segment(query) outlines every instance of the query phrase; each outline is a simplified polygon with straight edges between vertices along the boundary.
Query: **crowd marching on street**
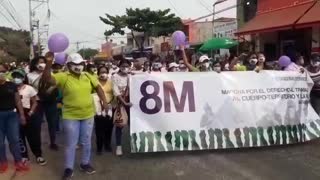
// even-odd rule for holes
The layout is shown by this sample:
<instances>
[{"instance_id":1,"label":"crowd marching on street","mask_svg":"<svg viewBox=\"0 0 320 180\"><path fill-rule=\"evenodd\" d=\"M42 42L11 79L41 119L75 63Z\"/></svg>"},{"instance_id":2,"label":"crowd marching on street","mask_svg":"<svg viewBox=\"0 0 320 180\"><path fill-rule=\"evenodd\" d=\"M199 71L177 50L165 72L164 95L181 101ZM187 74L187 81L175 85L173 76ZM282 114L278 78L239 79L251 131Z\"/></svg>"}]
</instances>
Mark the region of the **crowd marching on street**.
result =
<instances>
[{"instance_id":1,"label":"crowd marching on street","mask_svg":"<svg viewBox=\"0 0 320 180\"><path fill-rule=\"evenodd\" d=\"M8 141L10 150L14 158L15 167L16 171L29 171L29 162L35 160L37 164L44 166L48 163L42 151L41 130L43 122L47 121L48 132L50 139L50 149L54 151L61 151L62 145L56 144L56 135L58 131L62 131L65 137L64 152L64 167L63 180L71 179L75 167L76 149L81 146L82 155L80 162L80 169L87 174L95 174L95 168L91 166L92 139L91 134L95 133L97 155L103 155L103 152L114 152L118 156L122 156L122 138L123 128L130 124L130 108L132 104L129 97L129 77L142 73L175 73L202 72L223 73L227 71L254 71L258 73L265 70L292 71L309 74L315 84L311 93L310 100L313 107L318 114L320 113L320 54L312 54L309 61L305 61L303 56L298 54L294 57L281 56L278 61L268 60L262 52L243 53L238 56L234 54L219 58L210 58L207 54L198 55L190 53L184 46L180 46L180 53L173 57L164 58L156 55L148 55L145 61L129 60L123 57L119 59L114 59L101 63L84 60L80 54L74 53L67 56L65 64L59 64L54 61L54 54L49 52L43 57L36 57L30 63L23 63L15 65L5 64L0 64L0 173L5 173L9 167L6 150L5 137ZM113 130L115 130L115 149L111 146ZM122 117L125 113L127 117Z\"/></svg>"}]
</instances>

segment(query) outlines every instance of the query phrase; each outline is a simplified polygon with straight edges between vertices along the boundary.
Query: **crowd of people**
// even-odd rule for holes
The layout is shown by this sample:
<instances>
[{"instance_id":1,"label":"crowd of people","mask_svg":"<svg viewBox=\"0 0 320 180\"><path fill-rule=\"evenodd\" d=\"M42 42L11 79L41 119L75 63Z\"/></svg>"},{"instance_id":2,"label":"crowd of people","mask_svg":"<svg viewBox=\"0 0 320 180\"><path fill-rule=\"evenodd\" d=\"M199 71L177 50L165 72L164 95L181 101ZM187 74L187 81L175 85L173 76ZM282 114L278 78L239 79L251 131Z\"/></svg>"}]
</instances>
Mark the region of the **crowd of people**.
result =
<instances>
[{"instance_id":1,"label":"crowd of people","mask_svg":"<svg viewBox=\"0 0 320 180\"><path fill-rule=\"evenodd\" d=\"M41 129L43 122L47 121L50 143L50 149L58 152L60 148L56 142L56 133L63 130L65 138L64 153L65 154L63 180L69 180L73 175L76 153L76 149L80 146L82 153L80 164L80 169L88 174L94 174L95 170L90 163L92 148L91 136L94 129L96 137L96 155L101 155L105 152L112 152L111 142L113 129L115 129L115 140L116 144L115 153L118 157L122 155L122 136L123 128L130 123L130 108L132 104L129 97L129 77L139 73L203 72L223 73L223 71L254 71L258 73L263 70L272 70L295 71L309 74L315 84L311 94L311 104L319 115L320 111L320 54L312 54L307 66L302 55L297 55L294 59L287 56L282 56L290 62L285 65L276 62L272 63L268 61L263 53L242 54L238 56L231 55L218 59L203 55L192 61L188 52L181 46L179 56L175 58L169 58L164 60L158 56L152 55L144 61L123 59L96 63L86 61L77 53L68 55L65 64L54 63L54 54L49 52L43 57L36 57L29 64L25 63L18 67L7 64L0 64L0 173L6 172L8 168L8 161L6 155L5 137L8 141L10 150L14 158L16 171L28 171L30 159L28 151L29 146L37 164L44 166L47 162L42 152Z\"/></svg>"}]
</instances>

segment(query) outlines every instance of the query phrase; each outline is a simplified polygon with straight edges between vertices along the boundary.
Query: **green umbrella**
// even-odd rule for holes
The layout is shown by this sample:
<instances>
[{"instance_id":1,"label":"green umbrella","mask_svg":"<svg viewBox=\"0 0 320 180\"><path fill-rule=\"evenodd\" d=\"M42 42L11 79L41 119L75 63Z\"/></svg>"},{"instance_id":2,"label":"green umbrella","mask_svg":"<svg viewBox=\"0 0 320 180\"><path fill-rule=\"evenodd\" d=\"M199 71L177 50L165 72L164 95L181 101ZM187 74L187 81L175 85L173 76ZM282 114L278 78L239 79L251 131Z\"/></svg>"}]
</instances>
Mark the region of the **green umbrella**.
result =
<instances>
[{"instance_id":1,"label":"green umbrella","mask_svg":"<svg viewBox=\"0 0 320 180\"><path fill-rule=\"evenodd\" d=\"M228 49L233 47L239 44L235 41L229 38L214 38L210 40L209 40L202 45L200 49L200 51L209 51L221 49Z\"/></svg>"}]
</instances>

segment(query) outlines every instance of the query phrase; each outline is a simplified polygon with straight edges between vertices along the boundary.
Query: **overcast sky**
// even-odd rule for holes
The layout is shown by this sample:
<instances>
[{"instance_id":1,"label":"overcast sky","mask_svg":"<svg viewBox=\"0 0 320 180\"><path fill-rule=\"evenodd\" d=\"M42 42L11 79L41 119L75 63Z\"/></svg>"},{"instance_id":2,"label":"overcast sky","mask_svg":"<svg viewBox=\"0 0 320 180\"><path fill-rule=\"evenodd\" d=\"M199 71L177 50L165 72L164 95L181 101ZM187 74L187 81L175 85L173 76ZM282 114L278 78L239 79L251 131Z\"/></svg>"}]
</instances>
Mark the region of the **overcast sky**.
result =
<instances>
[{"instance_id":1,"label":"overcast sky","mask_svg":"<svg viewBox=\"0 0 320 180\"><path fill-rule=\"evenodd\" d=\"M194 18L209 14L212 9L212 4L217 0L50 0L50 8L53 13L52 14L50 22L50 34L57 32L62 32L66 34L72 43L79 41L89 41L91 42L82 43L79 47L88 47L99 48L103 40L98 40L104 38L103 34L107 26L99 20L99 16L103 16L106 12L113 15L121 15L125 13L125 8L131 7L134 8L142 8L149 7L155 10L169 8L175 13L183 19ZM19 21L23 23L24 28L29 28L28 21L29 23L28 14L28 0L10 0L17 11L20 17ZM228 0L222 4L216 6L216 10L223 9L236 4L236 0ZM232 9L218 15L215 17L236 17L236 9ZM4 18L0 13L0 26L6 26L13 27ZM37 15L40 17L40 21L44 22L45 18L44 13ZM125 40L116 35L118 43L121 40ZM75 49L75 45L73 43L70 50Z\"/></svg>"}]
</instances>

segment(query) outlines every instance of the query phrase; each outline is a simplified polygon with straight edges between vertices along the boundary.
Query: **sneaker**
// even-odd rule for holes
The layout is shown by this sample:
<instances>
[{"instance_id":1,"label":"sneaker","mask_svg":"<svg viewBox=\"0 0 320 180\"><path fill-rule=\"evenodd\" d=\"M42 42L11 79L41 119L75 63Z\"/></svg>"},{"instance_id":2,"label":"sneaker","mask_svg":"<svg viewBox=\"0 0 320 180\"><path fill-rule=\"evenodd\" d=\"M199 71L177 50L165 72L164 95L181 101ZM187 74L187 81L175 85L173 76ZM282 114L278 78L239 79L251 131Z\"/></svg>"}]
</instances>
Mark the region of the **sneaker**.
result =
<instances>
[{"instance_id":1,"label":"sneaker","mask_svg":"<svg viewBox=\"0 0 320 180\"><path fill-rule=\"evenodd\" d=\"M95 169L89 164L85 165L80 164L82 165L80 165L80 170L90 175L96 173Z\"/></svg>"},{"instance_id":2,"label":"sneaker","mask_svg":"<svg viewBox=\"0 0 320 180\"><path fill-rule=\"evenodd\" d=\"M16 172L17 171L28 171L31 169L26 165L28 164L24 163L21 161L22 162L15 163Z\"/></svg>"},{"instance_id":3,"label":"sneaker","mask_svg":"<svg viewBox=\"0 0 320 180\"><path fill-rule=\"evenodd\" d=\"M54 151L58 151L59 149L58 145L56 144L51 144L50 147L50 149Z\"/></svg>"},{"instance_id":4,"label":"sneaker","mask_svg":"<svg viewBox=\"0 0 320 180\"><path fill-rule=\"evenodd\" d=\"M47 161L42 157L37 157L37 159L36 160L39 165L43 166L47 164Z\"/></svg>"},{"instance_id":5,"label":"sneaker","mask_svg":"<svg viewBox=\"0 0 320 180\"><path fill-rule=\"evenodd\" d=\"M118 156L122 156L123 154L122 150L122 146L117 146L116 149L116 155Z\"/></svg>"},{"instance_id":6,"label":"sneaker","mask_svg":"<svg viewBox=\"0 0 320 180\"><path fill-rule=\"evenodd\" d=\"M68 168L69 169L65 169L62 179L63 180L71 180L73 176L73 170Z\"/></svg>"},{"instance_id":7,"label":"sneaker","mask_svg":"<svg viewBox=\"0 0 320 180\"><path fill-rule=\"evenodd\" d=\"M6 162L2 162L4 163L0 163L0 174L5 173L8 169L8 163Z\"/></svg>"},{"instance_id":8,"label":"sneaker","mask_svg":"<svg viewBox=\"0 0 320 180\"><path fill-rule=\"evenodd\" d=\"M30 162L30 159L28 158L22 158L22 162L26 164Z\"/></svg>"}]
</instances>

